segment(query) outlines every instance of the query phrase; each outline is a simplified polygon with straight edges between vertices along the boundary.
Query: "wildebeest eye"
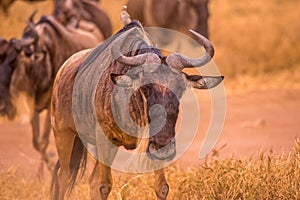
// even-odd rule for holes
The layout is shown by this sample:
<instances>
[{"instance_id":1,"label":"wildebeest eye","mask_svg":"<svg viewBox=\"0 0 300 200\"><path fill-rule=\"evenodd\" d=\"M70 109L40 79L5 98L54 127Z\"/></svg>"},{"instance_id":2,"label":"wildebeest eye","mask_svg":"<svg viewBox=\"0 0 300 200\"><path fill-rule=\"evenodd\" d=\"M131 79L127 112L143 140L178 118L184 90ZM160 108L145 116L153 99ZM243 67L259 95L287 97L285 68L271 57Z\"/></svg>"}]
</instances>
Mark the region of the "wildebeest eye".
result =
<instances>
[{"instance_id":1,"label":"wildebeest eye","mask_svg":"<svg viewBox=\"0 0 300 200\"><path fill-rule=\"evenodd\" d=\"M28 47L24 47L24 52L27 57L30 57L33 53L34 51L32 46L26 46Z\"/></svg>"},{"instance_id":2,"label":"wildebeest eye","mask_svg":"<svg viewBox=\"0 0 300 200\"><path fill-rule=\"evenodd\" d=\"M36 61L40 61L44 58L45 54L46 53L40 52L36 53L35 53L30 56L31 60Z\"/></svg>"}]
</instances>

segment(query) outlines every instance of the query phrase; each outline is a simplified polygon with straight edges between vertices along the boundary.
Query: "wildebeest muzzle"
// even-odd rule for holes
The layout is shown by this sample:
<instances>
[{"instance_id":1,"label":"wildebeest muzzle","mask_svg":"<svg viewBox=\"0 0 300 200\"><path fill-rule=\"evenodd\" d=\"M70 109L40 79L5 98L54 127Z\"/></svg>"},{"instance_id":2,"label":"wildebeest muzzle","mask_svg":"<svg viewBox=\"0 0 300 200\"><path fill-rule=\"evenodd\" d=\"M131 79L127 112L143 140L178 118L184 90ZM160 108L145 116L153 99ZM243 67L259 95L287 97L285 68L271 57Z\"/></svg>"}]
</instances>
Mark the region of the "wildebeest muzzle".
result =
<instances>
[{"instance_id":1,"label":"wildebeest muzzle","mask_svg":"<svg viewBox=\"0 0 300 200\"><path fill-rule=\"evenodd\" d=\"M149 144L147 150L147 156L152 160L170 161L171 160L176 156L176 145L174 137L168 144L164 145L163 145L159 142L155 141L155 139L151 138L150 137Z\"/></svg>"}]
</instances>

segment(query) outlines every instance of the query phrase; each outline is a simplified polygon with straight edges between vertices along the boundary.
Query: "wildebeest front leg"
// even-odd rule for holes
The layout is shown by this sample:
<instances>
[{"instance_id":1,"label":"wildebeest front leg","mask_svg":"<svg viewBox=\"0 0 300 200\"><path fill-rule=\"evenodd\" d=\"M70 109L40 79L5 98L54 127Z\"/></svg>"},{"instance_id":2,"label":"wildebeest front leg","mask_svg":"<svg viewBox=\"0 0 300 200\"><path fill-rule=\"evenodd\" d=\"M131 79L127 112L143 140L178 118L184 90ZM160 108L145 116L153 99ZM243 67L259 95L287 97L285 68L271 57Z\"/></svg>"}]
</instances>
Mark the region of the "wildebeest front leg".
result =
<instances>
[{"instance_id":1,"label":"wildebeest front leg","mask_svg":"<svg viewBox=\"0 0 300 200\"><path fill-rule=\"evenodd\" d=\"M167 197L169 189L169 187L166 180L164 172L164 168L157 170L154 172L155 176L155 189L156 195L158 200L165 200Z\"/></svg>"},{"instance_id":2,"label":"wildebeest front leg","mask_svg":"<svg viewBox=\"0 0 300 200\"><path fill-rule=\"evenodd\" d=\"M32 128L33 136L32 140L34 148L38 151L40 152L39 134L39 113L35 111L33 114L33 116L31 120L31 124Z\"/></svg>"},{"instance_id":3,"label":"wildebeest front leg","mask_svg":"<svg viewBox=\"0 0 300 200\"><path fill-rule=\"evenodd\" d=\"M93 171L90 177L89 181L90 185L90 189L91 199L97 199L106 200L110 192L112 187L112 183L111 168L110 168L118 150L118 147L111 143L107 138L102 131L100 127L96 126L96 138L97 160Z\"/></svg>"},{"instance_id":4,"label":"wildebeest front leg","mask_svg":"<svg viewBox=\"0 0 300 200\"><path fill-rule=\"evenodd\" d=\"M111 171L110 167L107 166L98 161L96 161L96 163L92 173L89 179L91 200L92 199L95 200L102 199L100 200L105 200L107 199L112 187L112 178Z\"/></svg>"},{"instance_id":5,"label":"wildebeest front leg","mask_svg":"<svg viewBox=\"0 0 300 200\"><path fill-rule=\"evenodd\" d=\"M47 113L44 125L43 135L42 136L40 145L40 149L42 156L43 161L45 161L48 167L48 169L50 169L52 168L52 164L50 163L49 158L46 151L47 148L49 143L49 137L51 129L50 114L50 109L47 109Z\"/></svg>"},{"instance_id":6,"label":"wildebeest front leg","mask_svg":"<svg viewBox=\"0 0 300 200\"><path fill-rule=\"evenodd\" d=\"M75 134L74 132L65 130L66 131L56 131L54 130L55 139L58 156L60 165L60 169L59 169L57 174L58 182L58 188L59 188L54 195L54 199L59 200L64 200L65 195L67 190L69 181L71 176L70 168L70 164L72 155L72 153L74 146Z\"/></svg>"},{"instance_id":7,"label":"wildebeest front leg","mask_svg":"<svg viewBox=\"0 0 300 200\"><path fill-rule=\"evenodd\" d=\"M37 174L41 179L41 177L43 174L43 155L41 151L41 148L39 138L40 134L39 113L35 111L31 120L31 123L33 136L32 140L34 148L41 154L42 158L40 165L40 167L38 169L38 174Z\"/></svg>"},{"instance_id":8,"label":"wildebeest front leg","mask_svg":"<svg viewBox=\"0 0 300 200\"><path fill-rule=\"evenodd\" d=\"M42 159L40 168L39 169L39 175L42 175L43 173L43 163L44 161L47 165L50 170L49 160L48 157L46 153L46 149L48 145L49 139L49 134L51 129L50 120L50 113L51 112L47 111L47 115L45 121L44 131L42 136L42 140L40 140L40 120L39 113L35 111L31 120L31 122L33 137L32 139L34 148L41 154L41 159Z\"/></svg>"}]
</instances>

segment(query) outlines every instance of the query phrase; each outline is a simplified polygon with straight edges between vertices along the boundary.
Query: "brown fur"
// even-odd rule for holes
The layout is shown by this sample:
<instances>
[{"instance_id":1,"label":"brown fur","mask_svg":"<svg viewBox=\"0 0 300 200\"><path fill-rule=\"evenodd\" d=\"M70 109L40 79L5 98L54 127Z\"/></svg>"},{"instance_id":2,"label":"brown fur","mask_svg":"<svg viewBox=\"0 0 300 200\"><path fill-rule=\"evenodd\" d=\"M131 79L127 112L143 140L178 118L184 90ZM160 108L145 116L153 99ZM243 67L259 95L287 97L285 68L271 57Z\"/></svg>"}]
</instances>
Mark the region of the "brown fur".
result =
<instances>
[{"instance_id":1,"label":"brown fur","mask_svg":"<svg viewBox=\"0 0 300 200\"><path fill-rule=\"evenodd\" d=\"M128 5L128 12L132 18L141 21L145 26L154 27L159 27L171 29L178 31L191 36L191 35L187 30L192 29L208 38L209 37L208 28L208 19L209 15L208 8L208 0L128 0L127 7Z\"/></svg>"},{"instance_id":2,"label":"brown fur","mask_svg":"<svg viewBox=\"0 0 300 200\"><path fill-rule=\"evenodd\" d=\"M5 117L9 118L7 119L12 119L15 115L15 110L10 101L9 88L11 81L12 74L15 68L16 62L16 57L17 57L19 53L18 49L14 43L15 39L14 38L7 41L5 39L1 40L0 53L0 116Z\"/></svg>"},{"instance_id":3,"label":"brown fur","mask_svg":"<svg viewBox=\"0 0 300 200\"><path fill-rule=\"evenodd\" d=\"M57 20L64 24L68 24L73 23L74 26L78 26L82 28L80 24L77 22L81 23L84 21L95 24L99 31L103 34L104 38L105 39L106 39L111 36L112 32L112 27L111 22L107 14L102 8L98 7L95 1L89 0L55 0L54 12L54 16L58 19Z\"/></svg>"}]
</instances>

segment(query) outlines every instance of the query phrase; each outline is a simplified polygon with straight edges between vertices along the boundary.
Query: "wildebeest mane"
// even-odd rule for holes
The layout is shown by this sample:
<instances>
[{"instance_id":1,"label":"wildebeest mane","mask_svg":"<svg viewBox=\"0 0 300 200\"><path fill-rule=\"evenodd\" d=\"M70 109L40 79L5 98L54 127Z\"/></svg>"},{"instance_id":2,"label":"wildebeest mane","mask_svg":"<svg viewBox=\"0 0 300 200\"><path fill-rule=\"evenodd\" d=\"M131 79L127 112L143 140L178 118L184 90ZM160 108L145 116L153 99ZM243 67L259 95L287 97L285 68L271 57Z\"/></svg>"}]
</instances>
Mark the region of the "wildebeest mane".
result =
<instances>
[{"instance_id":1,"label":"wildebeest mane","mask_svg":"<svg viewBox=\"0 0 300 200\"><path fill-rule=\"evenodd\" d=\"M139 21L134 20L132 22L125 26L114 35L106 40L106 41L96 48L93 51L88 57L82 64L80 68L82 68L81 69L89 66L91 62L92 62L96 59L99 54L105 50L107 51L108 47L109 46L113 43L115 43L115 40L118 38L124 33L130 30L131 29L136 28L141 30L143 29ZM125 53L132 52L128 49ZM144 53L146 52L142 52L140 53ZM140 49L142 49L141 47ZM147 47L146 49L148 49ZM110 51L109 53L111 53Z\"/></svg>"},{"instance_id":2,"label":"wildebeest mane","mask_svg":"<svg viewBox=\"0 0 300 200\"><path fill-rule=\"evenodd\" d=\"M60 32L54 24L49 20L47 16L43 15L43 17L42 15L40 19L35 25L35 26L43 24L48 24L55 32L58 36L61 36L61 33ZM24 29L23 34L23 38L33 37L34 35L34 31L28 26Z\"/></svg>"}]
</instances>

